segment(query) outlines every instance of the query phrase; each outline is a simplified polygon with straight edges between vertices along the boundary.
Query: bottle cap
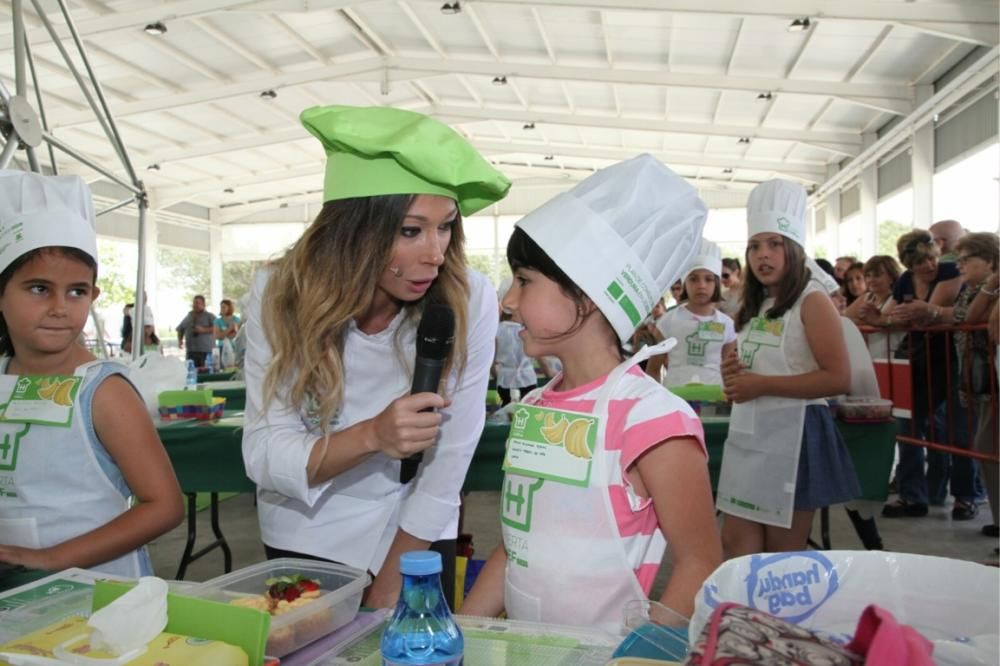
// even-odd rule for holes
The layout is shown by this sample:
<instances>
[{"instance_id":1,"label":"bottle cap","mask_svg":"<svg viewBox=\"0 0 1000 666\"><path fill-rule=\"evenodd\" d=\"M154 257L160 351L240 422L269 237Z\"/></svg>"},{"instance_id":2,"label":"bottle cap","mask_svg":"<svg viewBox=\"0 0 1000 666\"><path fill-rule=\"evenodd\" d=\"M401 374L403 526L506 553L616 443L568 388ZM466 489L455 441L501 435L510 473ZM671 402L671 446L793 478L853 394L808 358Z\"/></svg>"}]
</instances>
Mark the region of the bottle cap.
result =
<instances>
[{"instance_id":1,"label":"bottle cap","mask_svg":"<svg viewBox=\"0 0 1000 666\"><path fill-rule=\"evenodd\" d=\"M428 575L442 572L442 559L440 553L433 551L413 551L404 553L400 557L400 570L403 575Z\"/></svg>"}]
</instances>

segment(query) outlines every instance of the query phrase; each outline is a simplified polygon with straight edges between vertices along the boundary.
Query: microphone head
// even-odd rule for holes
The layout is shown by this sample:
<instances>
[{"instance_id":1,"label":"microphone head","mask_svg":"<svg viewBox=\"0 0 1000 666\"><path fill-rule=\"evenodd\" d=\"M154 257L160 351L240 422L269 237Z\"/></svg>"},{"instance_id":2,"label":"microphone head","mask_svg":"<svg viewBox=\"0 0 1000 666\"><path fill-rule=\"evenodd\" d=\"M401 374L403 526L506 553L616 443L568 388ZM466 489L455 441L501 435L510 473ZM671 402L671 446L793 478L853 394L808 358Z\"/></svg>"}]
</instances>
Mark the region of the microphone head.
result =
<instances>
[{"instance_id":1,"label":"microphone head","mask_svg":"<svg viewBox=\"0 0 1000 666\"><path fill-rule=\"evenodd\" d=\"M418 326L416 344L416 356L436 360L446 360L454 341L455 317L453 310L448 305L432 303L426 306Z\"/></svg>"}]
</instances>

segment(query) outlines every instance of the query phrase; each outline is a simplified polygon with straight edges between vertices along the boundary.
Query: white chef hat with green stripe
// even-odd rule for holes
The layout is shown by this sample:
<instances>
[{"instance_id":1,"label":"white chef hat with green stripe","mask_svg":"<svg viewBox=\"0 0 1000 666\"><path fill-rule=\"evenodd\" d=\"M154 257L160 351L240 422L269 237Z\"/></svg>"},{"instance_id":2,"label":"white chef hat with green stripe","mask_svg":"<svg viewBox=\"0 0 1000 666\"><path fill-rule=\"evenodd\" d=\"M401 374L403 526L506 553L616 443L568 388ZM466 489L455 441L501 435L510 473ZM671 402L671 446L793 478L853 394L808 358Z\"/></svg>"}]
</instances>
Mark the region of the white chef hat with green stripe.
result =
<instances>
[{"instance_id":1,"label":"white chef hat with green stripe","mask_svg":"<svg viewBox=\"0 0 1000 666\"><path fill-rule=\"evenodd\" d=\"M608 319L620 340L625 342L671 284L680 277L698 248L708 210L696 190L682 178L650 155L644 154L599 171L516 222L587 295Z\"/></svg>"}]
</instances>

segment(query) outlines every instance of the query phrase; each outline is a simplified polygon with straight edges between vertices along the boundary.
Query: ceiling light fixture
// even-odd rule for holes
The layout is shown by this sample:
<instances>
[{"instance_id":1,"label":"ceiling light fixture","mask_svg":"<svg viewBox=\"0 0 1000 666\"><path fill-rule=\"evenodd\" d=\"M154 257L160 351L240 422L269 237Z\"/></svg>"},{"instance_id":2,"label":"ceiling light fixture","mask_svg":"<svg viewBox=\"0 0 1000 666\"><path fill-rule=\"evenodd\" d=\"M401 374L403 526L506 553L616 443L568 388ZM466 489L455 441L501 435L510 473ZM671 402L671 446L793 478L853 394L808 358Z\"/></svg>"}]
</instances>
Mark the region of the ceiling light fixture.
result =
<instances>
[{"instance_id":1,"label":"ceiling light fixture","mask_svg":"<svg viewBox=\"0 0 1000 666\"><path fill-rule=\"evenodd\" d=\"M277 93L273 89L263 90L260 94L259 92L259 97L263 99L271 100L277 98Z\"/></svg>"},{"instance_id":2,"label":"ceiling light fixture","mask_svg":"<svg viewBox=\"0 0 1000 666\"><path fill-rule=\"evenodd\" d=\"M236 191L232 188L225 188L223 191L224 193L228 194L232 194Z\"/></svg>"},{"instance_id":3,"label":"ceiling light fixture","mask_svg":"<svg viewBox=\"0 0 1000 666\"><path fill-rule=\"evenodd\" d=\"M731 174L733 173L733 169L731 168L726 168L724 169L723 170L723 174Z\"/></svg>"},{"instance_id":4,"label":"ceiling light fixture","mask_svg":"<svg viewBox=\"0 0 1000 666\"><path fill-rule=\"evenodd\" d=\"M495 76L492 80L492 84L499 86L507 85L508 81L505 75Z\"/></svg>"},{"instance_id":5,"label":"ceiling light fixture","mask_svg":"<svg viewBox=\"0 0 1000 666\"><path fill-rule=\"evenodd\" d=\"M454 0L456 1L450 3L446 2L440 6L440 10L442 14L449 15L453 15L461 13L461 6L459 0Z\"/></svg>"},{"instance_id":6,"label":"ceiling light fixture","mask_svg":"<svg viewBox=\"0 0 1000 666\"><path fill-rule=\"evenodd\" d=\"M161 170L161 168L159 164L155 163L147 166L146 169L149 171L157 171Z\"/></svg>"},{"instance_id":7,"label":"ceiling light fixture","mask_svg":"<svg viewBox=\"0 0 1000 666\"><path fill-rule=\"evenodd\" d=\"M772 100L773 96L772 92L766 91L758 94L756 98L757 101L767 101Z\"/></svg>"},{"instance_id":8,"label":"ceiling light fixture","mask_svg":"<svg viewBox=\"0 0 1000 666\"><path fill-rule=\"evenodd\" d=\"M797 18L791 21L787 28L789 32L806 31L811 27L811 20L807 17L800 17L802 18Z\"/></svg>"},{"instance_id":9,"label":"ceiling light fixture","mask_svg":"<svg viewBox=\"0 0 1000 666\"><path fill-rule=\"evenodd\" d=\"M751 140L749 136L743 136L738 138L738 143L743 144L749 144Z\"/></svg>"},{"instance_id":10,"label":"ceiling light fixture","mask_svg":"<svg viewBox=\"0 0 1000 666\"><path fill-rule=\"evenodd\" d=\"M554 155L545 155L543 160L550 161L554 160Z\"/></svg>"},{"instance_id":11,"label":"ceiling light fixture","mask_svg":"<svg viewBox=\"0 0 1000 666\"><path fill-rule=\"evenodd\" d=\"M155 36L161 36L167 32L167 28L165 24L159 21L157 21L146 25L143 30L147 34Z\"/></svg>"},{"instance_id":12,"label":"ceiling light fixture","mask_svg":"<svg viewBox=\"0 0 1000 666\"><path fill-rule=\"evenodd\" d=\"M530 123L525 123L522 128L524 130L534 130L535 128L535 123L533 122L528 122Z\"/></svg>"}]
</instances>

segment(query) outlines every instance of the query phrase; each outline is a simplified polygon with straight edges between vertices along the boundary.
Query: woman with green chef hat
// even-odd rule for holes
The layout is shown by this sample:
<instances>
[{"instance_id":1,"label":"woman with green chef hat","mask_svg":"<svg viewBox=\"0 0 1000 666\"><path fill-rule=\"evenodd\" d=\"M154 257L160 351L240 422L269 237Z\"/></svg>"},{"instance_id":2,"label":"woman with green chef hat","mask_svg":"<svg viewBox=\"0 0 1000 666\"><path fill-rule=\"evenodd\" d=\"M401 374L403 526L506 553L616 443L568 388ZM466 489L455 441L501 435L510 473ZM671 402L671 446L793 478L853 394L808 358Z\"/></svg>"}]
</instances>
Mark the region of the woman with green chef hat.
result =
<instances>
[{"instance_id":1,"label":"woman with green chef hat","mask_svg":"<svg viewBox=\"0 0 1000 666\"><path fill-rule=\"evenodd\" d=\"M503 198L511 184L452 129L430 117L398 108L312 107L301 114L302 123L322 144L327 154L323 209L287 253L257 274L246 310L246 422L242 447L247 474L258 485L258 511L262 538L269 557L296 556L332 560L375 573L364 603L374 607L394 606L400 589L399 554L456 537L460 490L485 420L484 403L497 326L496 292L485 277L465 267L463 218ZM411 393L418 321L428 303L448 305L455 313L455 333L439 392ZM414 479L403 482L400 460L422 451L424 457Z\"/></svg>"}]
</instances>

